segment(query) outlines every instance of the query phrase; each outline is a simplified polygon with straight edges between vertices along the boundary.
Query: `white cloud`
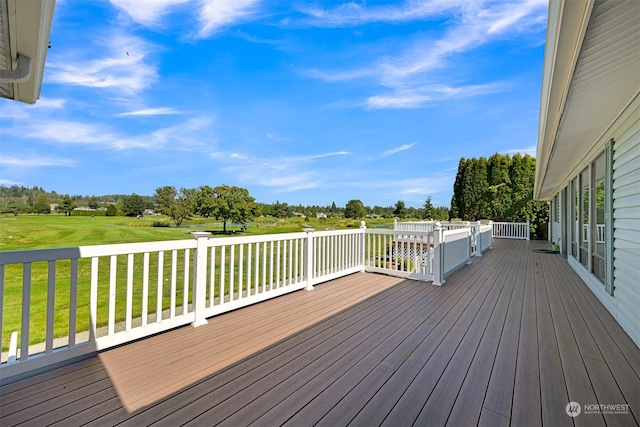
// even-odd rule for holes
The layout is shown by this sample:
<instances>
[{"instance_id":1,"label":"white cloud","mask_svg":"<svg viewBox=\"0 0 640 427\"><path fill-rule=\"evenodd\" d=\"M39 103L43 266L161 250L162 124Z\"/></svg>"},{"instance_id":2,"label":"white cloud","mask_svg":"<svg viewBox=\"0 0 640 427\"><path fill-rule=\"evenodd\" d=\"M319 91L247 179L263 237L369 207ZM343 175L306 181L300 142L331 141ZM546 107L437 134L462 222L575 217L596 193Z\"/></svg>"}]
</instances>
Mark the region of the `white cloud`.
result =
<instances>
[{"instance_id":1,"label":"white cloud","mask_svg":"<svg viewBox=\"0 0 640 427\"><path fill-rule=\"evenodd\" d=\"M195 117L183 122L146 133L132 136L125 135L102 123L85 123L74 121L52 120L44 120L32 123L14 126L8 132L28 138L37 139L50 143L82 145L100 149L114 150L139 149L157 149L188 150L195 146L204 145L200 139L201 131L207 128L212 123L212 119L205 117Z\"/></svg>"},{"instance_id":2,"label":"white cloud","mask_svg":"<svg viewBox=\"0 0 640 427\"><path fill-rule=\"evenodd\" d=\"M201 0L201 9L199 15L199 19L201 26L198 36L203 38L207 37L219 31L223 28L232 25L237 22L249 19L256 13L258 4L261 0Z\"/></svg>"},{"instance_id":3,"label":"white cloud","mask_svg":"<svg viewBox=\"0 0 640 427\"><path fill-rule=\"evenodd\" d=\"M422 36L408 41L405 47L393 46L399 53L378 60L364 67L348 70L306 70L303 75L326 81L345 81L363 78L374 78L379 85L391 89L391 93L371 95L362 105L370 109L395 108L417 108L434 99L453 96L472 96L499 90L499 86L494 83L474 85L455 85L437 81L432 75L433 71L451 67L458 55L500 38L509 37L511 33L543 30L546 17L546 2L542 0L526 0L512 2L490 1L438 2L434 3L421 1L407 2L399 6L368 7L351 3L329 10L315 9L308 11L317 20L326 24L354 25L375 20L391 22L395 20L424 19L435 14L444 13L453 14L456 18L447 22L449 29L438 38Z\"/></svg>"},{"instance_id":4,"label":"white cloud","mask_svg":"<svg viewBox=\"0 0 640 427\"><path fill-rule=\"evenodd\" d=\"M117 115L123 117L130 116L145 116L168 115L172 115L181 114L180 112L172 108L168 108L150 108L132 111L123 113Z\"/></svg>"},{"instance_id":5,"label":"white cloud","mask_svg":"<svg viewBox=\"0 0 640 427\"><path fill-rule=\"evenodd\" d=\"M302 23L309 25L324 27L337 27L354 26L374 22L402 22L418 20L440 15L457 8L462 4L469 2L469 0L412 0L399 4L368 7L360 3L350 2L328 9L317 7L304 7L299 10L310 17Z\"/></svg>"},{"instance_id":6,"label":"white cloud","mask_svg":"<svg viewBox=\"0 0 640 427\"><path fill-rule=\"evenodd\" d=\"M158 78L157 68L146 61L153 47L143 39L125 34L114 34L96 42L97 48L92 49L91 53L78 50L73 52L65 58L59 57L54 58L47 64L49 69L49 79L50 83L66 84L89 87L110 89L120 94L133 95L139 92L155 82ZM92 57L96 51L104 54L99 57Z\"/></svg>"},{"instance_id":7,"label":"white cloud","mask_svg":"<svg viewBox=\"0 0 640 427\"><path fill-rule=\"evenodd\" d=\"M75 165L75 161L68 159L42 156L32 153L18 157L4 154L0 159L0 165L11 167L22 167L29 168L38 167L55 166L70 167Z\"/></svg>"},{"instance_id":8,"label":"white cloud","mask_svg":"<svg viewBox=\"0 0 640 427\"><path fill-rule=\"evenodd\" d=\"M534 157L536 156L537 151L537 147L535 146L531 146L527 147L521 148L508 149L510 150L501 151L501 154L511 154L509 155L519 154L523 155L528 154Z\"/></svg>"},{"instance_id":9,"label":"white cloud","mask_svg":"<svg viewBox=\"0 0 640 427\"><path fill-rule=\"evenodd\" d=\"M400 146L389 149L377 156L369 157L369 160L376 160L388 157L401 152L404 151L411 149L412 147L416 145L416 143L412 143L410 144L404 144Z\"/></svg>"},{"instance_id":10,"label":"white cloud","mask_svg":"<svg viewBox=\"0 0 640 427\"><path fill-rule=\"evenodd\" d=\"M143 25L152 27L160 25L163 18L176 6L191 1L189 0L108 0L115 6L123 10L136 22Z\"/></svg>"}]
</instances>

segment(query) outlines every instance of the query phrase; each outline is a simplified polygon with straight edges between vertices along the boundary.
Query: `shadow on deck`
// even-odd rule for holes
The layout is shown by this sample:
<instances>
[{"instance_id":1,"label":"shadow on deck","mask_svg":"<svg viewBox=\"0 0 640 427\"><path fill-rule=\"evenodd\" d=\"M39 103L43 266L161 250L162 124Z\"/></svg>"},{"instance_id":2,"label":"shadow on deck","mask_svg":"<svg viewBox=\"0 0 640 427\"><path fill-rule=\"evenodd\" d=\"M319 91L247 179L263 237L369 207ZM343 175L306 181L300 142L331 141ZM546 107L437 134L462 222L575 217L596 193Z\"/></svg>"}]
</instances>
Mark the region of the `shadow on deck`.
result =
<instances>
[{"instance_id":1,"label":"shadow on deck","mask_svg":"<svg viewBox=\"0 0 640 427\"><path fill-rule=\"evenodd\" d=\"M0 387L0 426L24 423L31 425L147 425L158 422L164 425L329 425L453 425L637 425L640 420L640 351L560 255L532 251L546 246L544 242L494 240L494 248L450 276L443 287L370 273L359 273L319 285L312 292L301 291L210 319L208 324L198 328L186 327L103 352L97 356ZM568 402L580 403L581 414L573 418L566 414Z\"/></svg>"}]
</instances>

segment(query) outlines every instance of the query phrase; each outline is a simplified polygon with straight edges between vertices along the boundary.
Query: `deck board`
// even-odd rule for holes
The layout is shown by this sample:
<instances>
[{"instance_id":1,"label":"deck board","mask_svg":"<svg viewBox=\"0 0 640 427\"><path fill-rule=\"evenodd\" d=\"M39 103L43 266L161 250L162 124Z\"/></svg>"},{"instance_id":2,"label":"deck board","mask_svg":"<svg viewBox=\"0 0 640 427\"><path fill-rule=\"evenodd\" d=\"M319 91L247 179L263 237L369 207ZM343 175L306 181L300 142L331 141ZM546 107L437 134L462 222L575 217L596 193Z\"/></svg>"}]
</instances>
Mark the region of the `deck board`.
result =
<instances>
[{"instance_id":1,"label":"deck board","mask_svg":"<svg viewBox=\"0 0 640 427\"><path fill-rule=\"evenodd\" d=\"M560 256L531 252L546 243L496 240L494 248L450 276L443 287L370 273L358 273L317 286L312 292L301 291L209 319L208 325L197 328L188 326L103 352L97 356L0 387L0 425L126 425L138 427L158 423L165 425L294 426L403 425L638 425L640 413L640 351ZM581 415L570 419L564 408L571 399L582 404L629 404L629 414Z\"/></svg>"}]
</instances>

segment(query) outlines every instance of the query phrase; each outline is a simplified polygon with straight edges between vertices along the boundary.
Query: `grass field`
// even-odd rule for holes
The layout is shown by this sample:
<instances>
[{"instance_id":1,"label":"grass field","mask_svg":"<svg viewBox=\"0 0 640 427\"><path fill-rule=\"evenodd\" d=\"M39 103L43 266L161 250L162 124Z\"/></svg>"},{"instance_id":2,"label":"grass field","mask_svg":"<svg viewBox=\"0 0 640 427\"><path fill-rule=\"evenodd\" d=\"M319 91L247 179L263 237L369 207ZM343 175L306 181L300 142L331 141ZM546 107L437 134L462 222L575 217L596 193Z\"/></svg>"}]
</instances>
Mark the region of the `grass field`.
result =
<instances>
[{"instance_id":1,"label":"grass field","mask_svg":"<svg viewBox=\"0 0 640 427\"><path fill-rule=\"evenodd\" d=\"M153 227L154 222L169 222L168 218L150 217L139 219L124 217L68 217L60 215L22 215L18 216L0 216L0 251L31 249L174 240L192 239L191 231L209 231L217 235L222 234L222 224L197 218L181 227ZM286 219L260 218L251 222L245 232L238 226L228 226L227 235L252 235L297 232L309 227L317 230L359 227L360 220L332 219L325 220L296 218ZM21 330L22 301L22 265L14 265L5 267L2 333L2 349L7 351L10 332ZM47 310L47 293L48 267L46 261L32 264L32 290L30 300L30 329L29 340L32 344L44 341ZM69 278L71 266L69 261L61 261L56 264L56 283L68 284L56 287L55 304L55 337L66 336L69 316ZM78 312L76 326L78 331L87 330L89 325L89 259L83 259L79 261L78 294ZM125 299L119 294L125 290L120 281L126 278L126 259L118 262L118 301ZM108 286L100 286L98 313L106 313L108 304ZM134 315L141 312L141 286L134 287ZM100 261L100 283L107 283L108 258ZM136 284L143 282L140 263L136 263L134 274ZM159 297L152 286L148 302L153 306ZM116 309L118 321L125 318L124 307L120 303ZM376 220L371 223L378 227L386 225L391 226L392 221ZM96 320L97 326L105 325L107 318L103 314ZM157 264L152 255L150 277L154 277L157 273L153 266ZM169 305L169 293L161 296L164 308ZM178 301L182 296L182 289L178 289ZM180 276L177 283L183 283Z\"/></svg>"}]
</instances>

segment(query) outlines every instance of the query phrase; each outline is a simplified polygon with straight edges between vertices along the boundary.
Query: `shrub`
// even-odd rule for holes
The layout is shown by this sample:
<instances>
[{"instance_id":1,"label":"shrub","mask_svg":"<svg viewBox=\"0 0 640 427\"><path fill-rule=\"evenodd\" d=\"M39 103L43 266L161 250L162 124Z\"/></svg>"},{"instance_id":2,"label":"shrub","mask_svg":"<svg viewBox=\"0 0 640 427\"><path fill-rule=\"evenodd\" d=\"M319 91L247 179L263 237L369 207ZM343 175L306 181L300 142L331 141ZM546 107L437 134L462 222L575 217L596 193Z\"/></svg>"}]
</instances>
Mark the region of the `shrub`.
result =
<instances>
[{"instance_id":1,"label":"shrub","mask_svg":"<svg viewBox=\"0 0 640 427\"><path fill-rule=\"evenodd\" d=\"M169 223L164 221L160 221L156 220L157 221L153 221L152 227L170 227L170 225Z\"/></svg>"}]
</instances>

